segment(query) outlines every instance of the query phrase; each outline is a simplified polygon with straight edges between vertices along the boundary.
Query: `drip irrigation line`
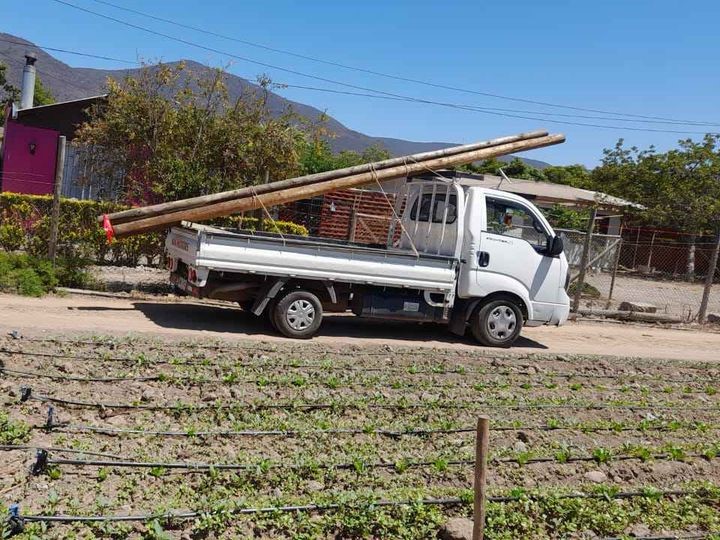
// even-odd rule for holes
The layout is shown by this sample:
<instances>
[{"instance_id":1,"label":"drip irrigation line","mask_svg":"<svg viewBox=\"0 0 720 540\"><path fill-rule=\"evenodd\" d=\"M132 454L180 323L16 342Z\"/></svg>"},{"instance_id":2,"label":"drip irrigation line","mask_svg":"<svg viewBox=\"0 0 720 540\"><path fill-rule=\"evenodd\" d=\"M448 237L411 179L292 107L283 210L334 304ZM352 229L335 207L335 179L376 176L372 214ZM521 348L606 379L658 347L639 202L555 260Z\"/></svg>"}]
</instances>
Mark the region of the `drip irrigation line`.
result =
<instances>
[{"instance_id":1,"label":"drip irrigation line","mask_svg":"<svg viewBox=\"0 0 720 540\"><path fill-rule=\"evenodd\" d=\"M638 536L632 535L633 540L702 540L714 538L717 533L702 533L700 534L691 534L687 535L683 534L677 535L664 535ZM602 537L597 540L627 540L627 535L622 537Z\"/></svg>"},{"instance_id":2,"label":"drip irrigation line","mask_svg":"<svg viewBox=\"0 0 720 540\"><path fill-rule=\"evenodd\" d=\"M0 445L0 451L31 450L43 450L47 452L51 452L68 453L115 459L123 459L122 457L115 454L95 452L77 449L58 447L51 447L31 445L2 444L4 445Z\"/></svg>"},{"instance_id":3,"label":"drip irrigation line","mask_svg":"<svg viewBox=\"0 0 720 540\"><path fill-rule=\"evenodd\" d=\"M415 461L404 458L400 458L392 462L382 461L375 462L325 463L311 465L294 463L279 464L267 463L217 463L195 462L153 462L129 460L123 457L102 460L98 459L90 460L82 459L54 458L50 457L49 450L38 446L37 461L32 470L34 475L38 475L54 465L65 465L77 467L89 467L178 470L193 473L205 472L213 470L222 471L255 471L261 469L281 471L301 471L313 468L330 470L395 469L402 473L403 469L432 467L440 465L456 467L475 466L475 459L445 460L441 458L430 461ZM509 456L490 458L489 465L516 464L522 466L530 464L547 463L601 462L594 456L569 456L563 460L553 456L521 458ZM676 460L668 453L660 453L647 456L627 455L612 455L610 461L652 460L659 461L671 461ZM687 459L703 458L709 461L716 456L699 453L685 453L682 458Z\"/></svg>"},{"instance_id":4,"label":"drip irrigation line","mask_svg":"<svg viewBox=\"0 0 720 540\"><path fill-rule=\"evenodd\" d=\"M429 436L441 434L451 434L476 433L476 427L439 429L411 429L407 430L375 429L337 428L313 430L214 430L206 431L184 430L149 430L122 428L108 428L99 426L83 425L66 425L62 424L50 425L45 424L38 426L32 426L33 429L54 431L62 433L82 433L87 432L114 436L122 434L161 437L267 437L277 436L286 437L310 437L320 435L377 435L393 437L416 436ZM652 426L644 428L636 427L621 427L617 428L600 426L562 426L556 427L532 425L528 426L493 426L491 431L500 432L539 431L547 432L560 431L599 432L657 432L696 431L699 427L685 426L671 428L667 426ZM719 430L720 426L706 426L704 430Z\"/></svg>"},{"instance_id":5,"label":"drip irrigation line","mask_svg":"<svg viewBox=\"0 0 720 540\"><path fill-rule=\"evenodd\" d=\"M24 378L44 378L59 381L92 382L103 383L112 383L132 381L149 382L162 380L162 377L158 376L115 377L84 377L36 372L12 369L3 367L0 360L0 373L4 373L13 376Z\"/></svg>"},{"instance_id":6,"label":"drip irrigation line","mask_svg":"<svg viewBox=\"0 0 720 540\"><path fill-rule=\"evenodd\" d=\"M137 359L122 357L83 356L55 353L16 351L0 348L0 353L11 355L34 356L50 358L59 358L71 361L79 361L83 362L96 361L130 363L138 364L145 367L155 365L188 366L196 366L212 368L220 367L258 369L269 367L284 369L315 369L323 371L385 372L400 373L406 375L475 375L498 376L541 376L549 378L555 377L572 379L576 378L634 380L643 380L682 384L705 383L716 383L717 379L711 378L685 379L643 374L606 374L544 371L512 370L488 370L468 369L463 366L445 369L440 371L431 369L415 369L411 366L405 367L384 366L380 367L371 367L347 365L341 366L321 363L301 364L290 362L234 362L230 360L223 362L189 361L177 362L170 360L157 360L138 362ZM535 385L541 386L542 382Z\"/></svg>"},{"instance_id":7,"label":"drip irrigation line","mask_svg":"<svg viewBox=\"0 0 720 540\"><path fill-rule=\"evenodd\" d=\"M13 369L4 367L0 359L0 372L19 378L43 378L58 381L91 382L106 384L121 382L149 382L188 383L192 386L205 385L218 385L231 386L238 383L260 385L260 378L251 378L236 379L231 381L220 378L207 378L199 379L189 375L182 375L164 374L149 376L87 377ZM454 389L459 388L472 388L472 382L462 385L450 383L442 383L423 384L403 382L397 389L418 388L426 388L430 386L434 388ZM264 385L287 387L292 386L292 382L267 380ZM481 383L477 383L489 388L504 388L504 384L497 381L485 381ZM592 376L578 376L571 374L560 374L546 373L546 377L558 376L570 378L595 378ZM370 388L370 385L356 382L341 385L345 388ZM556 389L539 382L526 383L535 388ZM686 390L682 394L707 394L705 390ZM531 372L505 372L500 375L531 375ZM393 382L386 382L375 386L393 387ZM321 381L316 381L318 386L329 386ZM682 381L686 384L698 381ZM594 385L587 388L594 389ZM667 378L662 380L667 382Z\"/></svg>"},{"instance_id":8,"label":"drip irrigation line","mask_svg":"<svg viewBox=\"0 0 720 540\"><path fill-rule=\"evenodd\" d=\"M709 411L720 411L720 406L682 406L672 405L592 403L583 404L567 403L557 404L553 403L517 404L503 403L461 402L369 403L306 403L258 402L252 403L240 402L231 404L227 403L178 404L174 405L94 402L60 398L33 393L29 387L21 387L21 402L31 400L85 408L189 412L204 410L232 410L243 409L254 410L269 409L306 411L321 410L373 409L380 410L423 409L464 410L502 409L509 410L570 409L597 410L607 409L618 410L661 410L684 411L698 410Z\"/></svg>"},{"instance_id":9,"label":"drip irrigation line","mask_svg":"<svg viewBox=\"0 0 720 540\"><path fill-rule=\"evenodd\" d=\"M603 355L580 355L569 358L561 354L549 354L523 355L505 354L499 352L486 353L468 350L459 355L453 350L428 347L422 349L375 351L318 350L310 352L318 356L342 356L357 357L359 353L365 356L417 356L424 357L429 353L441 353L446 355L452 353L465 359L476 360L547 361L597 362L597 357ZM115 341L103 342L80 340L61 340L54 338L21 338L26 342L44 343L49 342L64 345L88 345L94 347L113 346L124 345ZM698 361L674 359L660 359L654 361L655 365L670 367L680 366L694 370L706 370L708 364ZM221 351L228 354L238 354L238 347L197 343L180 343L176 345L188 349L193 349ZM301 347L297 349L280 350L273 348L265 348L253 345L244 347L241 351L255 353L269 353L289 355L296 354L307 354L306 347ZM643 368L647 366L647 359L635 357L604 356L607 358L614 358L641 364ZM168 344L159 345L147 344L146 349L155 350L167 348Z\"/></svg>"},{"instance_id":10,"label":"drip irrigation line","mask_svg":"<svg viewBox=\"0 0 720 540\"><path fill-rule=\"evenodd\" d=\"M229 513L237 515L268 513L309 512L315 511L319 512L353 508L392 507L415 505L464 506L473 504L466 499L458 497L413 499L397 501L387 500L369 501L363 505L346 503L312 504L232 509ZM703 497L708 492L700 490L631 491L611 493L579 493L550 495L490 496L485 499L492 503L509 503L526 500L541 501L551 499L608 499L625 500L635 498ZM186 512L172 512L129 515L18 515L25 522L126 522L130 521L141 522L157 520L166 521L194 519L207 514L212 515L212 511L188 511Z\"/></svg>"}]
</instances>

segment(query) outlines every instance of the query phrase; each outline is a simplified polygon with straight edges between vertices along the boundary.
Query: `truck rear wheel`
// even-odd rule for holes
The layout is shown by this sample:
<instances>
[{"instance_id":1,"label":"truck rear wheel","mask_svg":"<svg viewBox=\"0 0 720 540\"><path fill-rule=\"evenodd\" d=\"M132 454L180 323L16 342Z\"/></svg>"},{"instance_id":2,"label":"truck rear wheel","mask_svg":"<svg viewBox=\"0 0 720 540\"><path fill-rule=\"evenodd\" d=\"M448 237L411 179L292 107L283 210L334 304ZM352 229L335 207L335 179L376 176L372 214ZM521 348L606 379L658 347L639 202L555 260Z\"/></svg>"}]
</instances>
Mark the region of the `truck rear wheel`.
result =
<instances>
[{"instance_id":1,"label":"truck rear wheel","mask_svg":"<svg viewBox=\"0 0 720 540\"><path fill-rule=\"evenodd\" d=\"M287 337L302 339L311 338L317 331L321 325L323 313L321 303L317 296L310 292L302 290L296 290L290 292L278 301L272 311L272 320L277 330Z\"/></svg>"},{"instance_id":2,"label":"truck rear wheel","mask_svg":"<svg viewBox=\"0 0 720 540\"><path fill-rule=\"evenodd\" d=\"M506 299L498 299L489 302L479 308L471 322L472 332L477 341L484 345L494 347L510 347L520 334L523 323L523 317L520 309L513 301Z\"/></svg>"}]
</instances>

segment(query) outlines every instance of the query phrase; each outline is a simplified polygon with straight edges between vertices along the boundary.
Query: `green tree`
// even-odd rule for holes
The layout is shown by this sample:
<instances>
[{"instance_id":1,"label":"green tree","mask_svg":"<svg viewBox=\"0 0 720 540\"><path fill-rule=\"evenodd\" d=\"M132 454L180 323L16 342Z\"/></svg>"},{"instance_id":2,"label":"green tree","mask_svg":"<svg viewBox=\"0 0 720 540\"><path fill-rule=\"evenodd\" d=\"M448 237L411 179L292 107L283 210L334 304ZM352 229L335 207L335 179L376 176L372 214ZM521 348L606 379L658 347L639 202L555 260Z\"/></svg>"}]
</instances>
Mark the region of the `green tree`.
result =
<instances>
[{"instance_id":1,"label":"green tree","mask_svg":"<svg viewBox=\"0 0 720 540\"><path fill-rule=\"evenodd\" d=\"M491 158L478 163L467 164L459 167L459 170L477 174L485 174L500 175L500 168L509 177L513 178L543 181L545 177L542 171L528 164L515 156L510 162L502 162L495 158Z\"/></svg>"},{"instance_id":2,"label":"green tree","mask_svg":"<svg viewBox=\"0 0 720 540\"><path fill-rule=\"evenodd\" d=\"M113 191L120 192L123 201L136 204L178 199L216 192L292 176L300 170L299 151L304 135L297 127L295 115L289 110L273 116L266 105L271 81L261 78L259 90L248 90L235 100L228 98L224 71L216 70L193 73L182 64L145 67L138 76L120 81L108 80L108 100L91 110L91 120L79 129L77 141L86 146L97 171L116 182Z\"/></svg>"},{"instance_id":3,"label":"green tree","mask_svg":"<svg viewBox=\"0 0 720 540\"><path fill-rule=\"evenodd\" d=\"M608 194L619 196L643 205L646 209L640 217L648 224L673 228L694 235L716 227L720 219L720 136L707 134L699 143L689 139L679 141L679 147L664 153L657 153L653 147L642 151L635 147L627 148L621 138L613 149L605 149L602 164L591 173L592 185Z\"/></svg>"},{"instance_id":4,"label":"green tree","mask_svg":"<svg viewBox=\"0 0 720 540\"><path fill-rule=\"evenodd\" d=\"M578 230L586 230L589 217L589 212L585 210L576 210L559 205L555 205L550 209L542 211L548 220L554 228Z\"/></svg>"},{"instance_id":5,"label":"green tree","mask_svg":"<svg viewBox=\"0 0 720 540\"><path fill-rule=\"evenodd\" d=\"M52 104L56 102L56 101L49 89L44 86L39 76L36 76L34 88L34 93L33 106L39 106Z\"/></svg>"},{"instance_id":6,"label":"green tree","mask_svg":"<svg viewBox=\"0 0 720 540\"><path fill-rule=\"evenodd\" d=\"M20 93L18 88L8 82L7 77L7 65L0 63L0 103L10 103L19 99Z\"/></svg>"},{"instance_id":7,"label":"green tree","mask_svg":"<svg viewBox=\"0 0 720 540\"><path fill-rule=\"evenodd\" d=\"M576 165L560 166L549 166L542 170L546 180L551 183L560 184L586 189L590 189L592 185L591 174L585 166L576 163Z\"/></svg>"},{"instance_id":8,"label":"green tree","mask_svg":"<svg viewBox=\"0 0 720 540\"><path fill-rule=\"evenodd\" d=\"M324 134L320 133L319 135L303 143L300 155L300 161L303 174L312 174L384 160L390 158L390 153L379 145L372 145L361 152L351 151L344 151L334 154L326 140L320 137Z\"/></svg>"}]
</instances>

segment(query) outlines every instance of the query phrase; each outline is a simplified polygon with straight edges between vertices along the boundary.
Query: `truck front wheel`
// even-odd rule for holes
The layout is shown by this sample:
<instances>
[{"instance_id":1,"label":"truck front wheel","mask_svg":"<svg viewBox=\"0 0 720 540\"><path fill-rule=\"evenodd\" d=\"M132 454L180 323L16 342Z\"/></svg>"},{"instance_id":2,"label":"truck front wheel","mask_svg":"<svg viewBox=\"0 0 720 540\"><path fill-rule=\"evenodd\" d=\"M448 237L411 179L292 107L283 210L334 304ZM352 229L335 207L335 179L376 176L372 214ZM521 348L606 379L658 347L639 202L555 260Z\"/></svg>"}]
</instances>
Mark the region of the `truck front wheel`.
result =
<instances>
[{"instance_id":1,"label":"truck front wheel","mask_svg":"<svg viewBox=\"0 0 720 540\"><path fill-rule=\"evenodd\" d=\"M323 315L321 302L315 294L302 290L296 290L290 292L275 303L272 313L272 319L277 330L287 337L302 339L307 339L312 337L320 327Z\"/></svg>"},{"instance_id":2,"label":"truck front wheel","mask_svg":"<svg viewBox=\"0 0 720 540\"><path fill-rule=\"evenodd\" d=\"M520 308L512 301L505 299L498 299L489 302L479 308L471 322L472 332L477 341L484 345L494 347L510 347L520 334L523 323L523 317Z\"/></svg>"}]
</instances>

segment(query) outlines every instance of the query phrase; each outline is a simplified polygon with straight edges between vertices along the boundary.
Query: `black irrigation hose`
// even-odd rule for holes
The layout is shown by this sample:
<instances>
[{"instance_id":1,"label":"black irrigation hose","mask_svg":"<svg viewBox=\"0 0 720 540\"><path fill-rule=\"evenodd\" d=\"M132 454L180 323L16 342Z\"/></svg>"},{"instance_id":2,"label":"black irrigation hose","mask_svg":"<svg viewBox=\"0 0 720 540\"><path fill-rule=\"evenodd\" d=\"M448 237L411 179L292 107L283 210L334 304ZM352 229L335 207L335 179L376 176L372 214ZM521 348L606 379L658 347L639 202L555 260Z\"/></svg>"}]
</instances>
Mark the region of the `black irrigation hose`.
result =
<instances>
[{"instance_id":1,"label":"black irrigation hose","mask_svg":"<svg viewBox=\"0 0 720 540\"><path fill-rule=\"evenodd\" d=\"M0 373L4 373L13 376L24 378L44 378L59 381L92 382L105 383L112 383L132 381L140 381L145 382L158 381L163 378L159 376L116 377L81 377L69 375L64 375L18 370L8 368L0 366Z\"/></svg>"},{"instance_id":2,"label":"black irrigation hose","mask_svg":"<svg viewBox=\"0 0 720 540\"><path fill-rule=\"evenodd\" d=\"M57 447L48 447L33 445L2 444L4 445L0 445L0 451L31 450L43 450L47 452L51 452L68 453L116 459L123 459L122 457L114 454L104 453L67 448Z\"/></svg>"},{"instance_id":3,"label":"black irrigation hose","mask_svg":"<svg viewBox=\"0 0 720 540\"><path fill-rule=\"evenodd\" d=\"M110 383L129 381L154 382L160 381L169 383L178 382L187 382L193 385L212 384L230 385L237 383L257 384L258 378L240 379L230 382L217 378L210 378L198 379L191 376L166 375L109 377L84 377L19 370L3 367L0 359L0 372L20 378L44 378L59 381ZM454 384L444 384L432 383L433 388L457 388L461 386ZM425 386L411 383L404 383L399 389L412 388L423 388ZM502 388L503 384L494 381L481 383L485 386ZM706 394L705 390L683 391L683 394ZM543 383L534 382L529 384L534 387L551 389ZM361 383L356 383L349 385L343 385L346 389L350 386L357 386L364 388L369 386ZM279 385L276 381L268 381L268 384ZM388 382L383 386L392 386ZM469 384L463 388L472 388Z\"/></svg>"},{"instance_id":4,"label":"black irrigation hose","mask_svg":"<svg viewBox=\"0 0 720 540\"><path fill-rule=\"evenodd\" d=\"M488 359L533 360L544 361L555 360L566 361L567 354L546 353L534 354L504 354L500 351L489 351L453 350L454 354L463 353L463 358L478 359ZM390 355L411 356L423 356L428 352L443 353L447 354L451 349L431 347L411 350L407 347L396 350L389 347L387 351L359 351L322 350L312 351L317 355L357 356L360 352L366 356L386 356ZM297 349L289 348L285 351L274 348L266 348L241 344L231 346L226 344L217 345L198 343L181 343L175 345L190 349L225 351L237 354L237 350L266 353L291 354L306 353L302 346ZM27 342L37 342L42 343L49 342L64 345L88 345L94 347L110 346L112 348L123 344L113 340L104 341L82 340L61 340L54 338L22 338ZM705 363L696 361L666 358L654 360L659 365L665 365L670 366L679 364L693 370L707 370ZM571 359L577 361L596 362L598 355L584 354ZM621 357L614 355L609 358L628 360L642 363L646 362L647 358L635 357ZM147 344L145 348L150 349L160 349L173 345L166 343L162 345Z\"/></svg>"},{"instance_id":5,"label":"black irrigation hose","mask_svg":"<svg viewBox=\"0 0 720 540\"><path fill-rule=\"evenodd\" d=\"M685 406L638 404L607 404L603 403L575 404L566 403L560 404L547 403L529 404L513 404L470 402L457 402L445 403L423 402L387 404L383 403L283 403L274 402L254 403L215 403L166 405L92 402L59 398L49 396L32 394L29 388L21 387L21 401L31 400L85 408L110 409L191 412L202 410L229 410L246 409L250 410L271 409L309 411L327 409L339 410L360 409L392 410L413 409L475 410L492 409L519 410L563 409L601 410L605 409L620 410L661 410L684 411L698 410L709 411L720 411L720 406Z\"/></svg>"},{"instance_id":6,"label":"black irrigation hose","mask_svg":"<svg viewBox=\"0 0 720 540\"><path fill-rule=\"evenodd\" d=\"M215 470L244 471L252 471L264 466L260 463L240 464L234 463L172 462L148 462L128 460L122 458L111 460L92 460L57 458L49 458L48 449L37 447L40 451L38 459L42 459L42 464L33 469L36 475L53 465L66 465L78 467L92 467L183 470L191 473ZM422 461L412 461L401 458L393 462L385 462L329 463L310 465L293 463L287 464L267 464L268 469L281 470L304 470L311 468L338 470L352 470L359 467L363 469L392 469L432 467L441 463L445 466L475 466L475 459L446 460ZM516 457L498 457L490 459L489 464L516 464L520 465L544 463L598 462L598 458L591 456L570 456L563 461L553 457L542 457L528 458L521 461ZM616 455L611 457L611 461L645 460L649 459L663 461L672 460L672 456L666 452L645 457L630 455ZM684 458L702 458L708 460L713 457L698 453L688 453L683 455Z\"/></svg>"},{"instance_id":7,"label":"black irrigation hose","mask_svg":"<svg viewBox=\"0 0 720 540\"><path fill-rule=\"evenodd\" d=\"M635 540L704 540L715 536L718 533L704 533L702 534L695 534L685 535L686 534L677 535L644 536L631 536ZM627 540L627 535L622 537L602 537L597 540Z\"/></svg>"},{"instance_id":8,"label":"black irrigation hose","mask_svg":"<svg viewBox=\"0 0 720 540\"><path fill-rule=\"evenodd\" d=\"M696 534L664 535L638 536L632 536L632 539L637 540L705 540L714 537L719 533L713 533L709 532L707 533ZM627 535L622 537L602 537L597 540L627 540Z\"/></svg>"},{"instance_id":9,"label":"black irrigation hose","mask_svg":"<svg viewBox=\"0 0 720 540\"><path fill-rule=\"evenodd\" d=\"M284 512L317 512L337 510L344 508L389 507L416 505L460 506L470 504L467 500L457 497L438 498L396 501L382 500L369 502L364 505L331 503L249 508L240 508L230 511L235 515ZM59 522L63 523L74 522L143 522L156 520L165 521L194 519L213 512L188 511L129 515L96 515L92 516L52 515L19 515L21 519L28 522ZM625 500L633 498L664 498L694 496L702 496L706 494L705 490L669 490L656 492L638 491L619 492L612 494L597 493L567 494L552 496L493 496L485 498L488 502L499 503L509 503L525 500L570 499L608 499Z\"/></svg>"},{"instance_id":10,"label":"black irrigation hose","mask_svg":"<svg viewBox=\"0 0 720 540\"><path fill-rule=\"evenodd\" d=\"M128 434L132 435L166 437L256 437L271 436L294 437L325 435L378 435L394 437L411 436L428 436L438 434L476 433L476 427L439 429L410 429L406 430L339 428L311 430L216 430L206 431L184 430L150 430L119 428L109 428L97 426L56 424L33 426L33 429L38 429L69 433L80 433L85 432L112 435ZM670 433L682 430L698 430L695 426L681 426L672 429L666 426L651 426L643 428L636 427L572 426L556 426L526 425L524 426L492 426L493 432L543 431L549 432L556 431L603 432L666 432ZM705 430L719 430L720 426L706 426Z\"/></svg>"},{"instance_id":11,"label":"black irrigation hose","mask_svg":"<svg viewBox=\"0 0 720 540\"><path fill-rule=\"evenodd\" d=\"M476 433L476 428L434 429L400 430L378 429L369 430L346 428L311 430L226 430L204 431L165 431L139 430L116 428L107 428L91 426L54 425L50 426L42 425L33 428L70 433L87 432L112 435L121 434L133 434L145 436L190 437L225 437L244 436L253 437L272 436L295 437L333 434L337 435L343 434L354 435L360 434L379 435L394 437L409 436L420 436L436 434ZM503 427L493 429L497 431L506 431Z\"/></svg>"},{"instance_id":12,"label":"black irrigation hose","mask_svg":"<svg viewBox=\"0 0 720 540\"><path fill-rule=\"evenodd\" d=\"M334 366L321 363L309 364L300 364L293 362L233 362L229 360L223 363L210 363L203 361L194 361L186 360L179 362L168 360L153 360L144 362L147 365L197 366L206 367L241 367L253 369L270 366L285 369L312 369L342 371L369 372L386 372L401 373L409 375L419 374L440 375L457 375L518 376L542 376L550 378L554 377L571 379L579 378L629 380L633 379L683 384L704 383L714 383L718 380L711 378L686 379L640 374L606 374L563 372L545 372L502 370L468 369L463 366L450 367L439 371L431 369L413 370L412 366L404 367L387 366L377 367L353 366ZM123 357L82 356L54 353L16 351L0 348L0 353L12 355L35 356L53 358L60 358L72 361L99 361L133 363L137 363L137 359Z\"/></svg>"}]
</instances>

